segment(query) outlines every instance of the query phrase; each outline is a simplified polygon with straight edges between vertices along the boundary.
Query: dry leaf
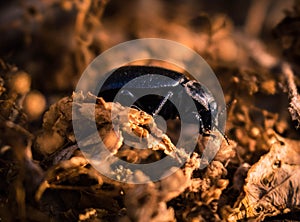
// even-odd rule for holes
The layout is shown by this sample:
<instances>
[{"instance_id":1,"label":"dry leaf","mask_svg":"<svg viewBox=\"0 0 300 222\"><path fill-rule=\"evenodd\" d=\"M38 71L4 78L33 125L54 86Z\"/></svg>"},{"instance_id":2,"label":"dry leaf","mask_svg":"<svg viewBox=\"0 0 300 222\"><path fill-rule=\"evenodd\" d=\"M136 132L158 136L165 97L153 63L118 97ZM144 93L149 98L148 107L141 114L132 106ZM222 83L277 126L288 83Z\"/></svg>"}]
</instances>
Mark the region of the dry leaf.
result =
<instances>
[{"instance_id":1,"label":"dry leaf","mask_svg":"<svg viewBox=\"0 0 300 222\"><path fill-rule=\"evenodd\" d=\"M234 213L229 216L228 221L235 221L247 218L254 218L258 221L262 221L266 216L274 216L294 210L300 207L300 182L299 178L300 172L300 142L282 138L279 138L277 142L273 144L269 152L260 159L257 163L253 165L249 171L244 188L245 196L239 203L238 208L234 210Z\"/></svg>"}]
</instances>

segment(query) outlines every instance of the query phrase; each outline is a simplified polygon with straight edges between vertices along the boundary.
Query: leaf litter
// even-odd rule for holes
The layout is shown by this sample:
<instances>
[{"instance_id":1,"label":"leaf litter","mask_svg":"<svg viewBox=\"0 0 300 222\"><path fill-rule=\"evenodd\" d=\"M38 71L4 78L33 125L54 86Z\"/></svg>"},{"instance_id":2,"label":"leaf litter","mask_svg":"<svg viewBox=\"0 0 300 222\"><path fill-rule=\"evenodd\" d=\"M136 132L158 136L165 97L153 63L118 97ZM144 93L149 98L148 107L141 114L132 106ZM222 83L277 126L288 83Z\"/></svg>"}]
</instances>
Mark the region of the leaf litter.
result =
<instances>
[{"instance_id":1,"label":"leaf litter","mask_svg":"<svg viewBox=\"0 0 300 222\"><path fill-rule=\"evenodd\" d=\"M43 0L38 3L28 0L21 4L12 1L8 4L1 3L0 28L1 32L0 65L0 219L4 221L224 221L299 221L299 168L299 69L299 1L294 1L294 6L288 8L280 19L278 12L266 17L266 10L252 10L268 6L268 0L263 6L253 1L247 15L244 31L235 24L236 20L231 12L223 14L202 10L212 7L217 11L219 6L208 3L188 3L184 6L180 2L136 1L126 4L120 1L69 1ZM186 155L183 147L175 147L177 121L168 121L169 132L165 133L155 123L150 115L139 110L114 104L119 113L118 134L112 128L112 120L109 114L113 104L96 97L96 104L90 103L96 96L90 94L72 93L75 85L85 67L100 53L119 42L132 38L150 37L166 38L180 42L195 50L205 58L215 72L222 86L228 107L226 133L230 144L224 140L216 156L205 169L201 169L201 159L207 138L199 135L197 145L191 156ZM132 163L150 163L169 155L175 162L178 156L186 158L185 164L173 174L160 181L137 185L121 183L101 175L86 159L75 140L72 122L72 104L77 100L81 101L77 106L78 115L86 120L87 128L92 122L91 106L95 107L95 117L98 133L114 156ZM138 180L142 181L149 177L142 172L130 170L124 167L112 167L115 159L111 158L112 176L123 181ZM156 65L173 68L170 64L154 61L140 61L139 65ZM95 135L88 135L86 143L95 148ZM123 142L131 139L137 134L141 139L128 145ZM271 17L278 22L274 28L267 25ZM265 34L273 32L275 39ZM141 145L148 149L134 149ZM155 10L148 10L150 4Z\"/></svg>"}]
</instances>

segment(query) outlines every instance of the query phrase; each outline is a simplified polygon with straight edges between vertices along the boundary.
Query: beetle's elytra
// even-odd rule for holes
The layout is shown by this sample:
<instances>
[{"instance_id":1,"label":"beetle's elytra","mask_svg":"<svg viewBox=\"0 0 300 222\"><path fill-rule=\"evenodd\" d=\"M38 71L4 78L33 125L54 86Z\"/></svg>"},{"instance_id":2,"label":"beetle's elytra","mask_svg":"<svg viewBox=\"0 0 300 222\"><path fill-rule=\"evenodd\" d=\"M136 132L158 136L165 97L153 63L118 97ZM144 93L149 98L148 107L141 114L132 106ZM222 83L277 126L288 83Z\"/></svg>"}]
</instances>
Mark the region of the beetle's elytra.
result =
<instances>
[{"instance_id":1,"label":"beetle's elytra","mask_svg":"<svg viewBox=\"0 0 300 222\"><path fill-rule=\"evenodd\" d=\"M178 72L159 67L149 66L123 66L113 71L105 81L100 91L99 96L103 97L106 101L113 101L118 93L122 95L123 101L129 102L130 105L134 105L148 113L154 115L158 114L164 117L164 119L173 119L178 117L180 118L178 110L170 101L171 98L177 100L183 107L184 105L185 112L190 112L188 114L191 121L198 121L200 126L199 131L201 134L210 132L217 123L216 122L217 105L212 95L202 84L195 80L191 80L186 76ZM193 99L196 107L196 112L190 110L190 107L185 107L185 101L182 101L183 94L186 94ZM138 92L144 90L152 90L153 93L140 98L137 96ZM139 77L147 77L143 80L130 85L128 83ZM169 78L163 80L158 76L164 76ZM120 103L125 106L129 104L124 104L121 99Z\"/></svg>"}]
</instances>

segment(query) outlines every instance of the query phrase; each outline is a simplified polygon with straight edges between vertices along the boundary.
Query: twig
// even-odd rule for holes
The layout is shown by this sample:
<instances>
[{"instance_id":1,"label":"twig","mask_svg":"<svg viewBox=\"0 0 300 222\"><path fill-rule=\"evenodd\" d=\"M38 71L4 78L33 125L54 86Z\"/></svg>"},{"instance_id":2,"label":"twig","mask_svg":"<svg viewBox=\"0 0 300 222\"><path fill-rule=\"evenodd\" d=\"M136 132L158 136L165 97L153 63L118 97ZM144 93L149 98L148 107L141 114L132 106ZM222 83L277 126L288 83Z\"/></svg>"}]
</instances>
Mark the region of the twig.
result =
<instances>
[{"instance_id":1,"label":"twig","mask_svg":"<svg viewBox=\"0 0 300 222\"><path fill-rule=\"evenodd\" d=\"M297 121L298 123L297 127L295 128L299 128L300 126L300 97L298 94L297 89L294 78L294 74L289 64L283 62L282 69L283 74L286 78L288 89L289 95L289 108L288 108L291 115L293 121Z\"/></svg>"},{"instance_id":2,"label":"twig","mask_svg":"<svg viewBox=\"0 0 300 222\"><path fill-rule=\"evenodd\" d=\"M250 37L242 33L237 33L236 32L235 37L238 42L249 54L249 55L256 63L265 68L270 69L274 68L281 65L280 63L280 59L279 58L275 56L270 54L266 49L264 45L260 40L256 38Z\"/></svg>"},{"instance_id":3,"label":"twig","mask_svg":"<svg viewBox=\"0 0 300 222\"><path fill-rule=\"evenodd\" d=\"M271 1L269 0L253 0L249 10L248 13L245 26L245 33L251 36L258 36L262 29L267 16L267 11L270 5Z\"/></svg>"},{"instance_id":4,"label":"twig","mask_svg":"<svg viewBox=\"0 0 300 222\"><path fill-rule=\"evenodd\" d=\"M300 126L300 96L298 95L297 88L294 78L294 74L290 66L287 62L281 62L280 59L274 56L267 52L260 41L254 38L246 38L244 35L238 34L236 36L242 46L248 50L252 59L253 59L260 65L265 68L272 69L277 67L280 68L286 80L288 91L289 105L288 109L293 121L298 121L297 130Z\"/></svg>"}]
</instances>

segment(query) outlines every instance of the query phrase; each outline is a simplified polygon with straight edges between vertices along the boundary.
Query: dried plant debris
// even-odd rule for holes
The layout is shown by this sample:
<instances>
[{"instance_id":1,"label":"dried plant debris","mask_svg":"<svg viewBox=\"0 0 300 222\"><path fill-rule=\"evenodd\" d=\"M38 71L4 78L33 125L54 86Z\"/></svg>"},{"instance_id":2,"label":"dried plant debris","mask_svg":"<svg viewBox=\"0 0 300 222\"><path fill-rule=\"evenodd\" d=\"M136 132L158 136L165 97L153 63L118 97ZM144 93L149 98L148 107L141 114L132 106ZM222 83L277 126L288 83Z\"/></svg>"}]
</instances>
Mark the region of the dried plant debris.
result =
<instances>
[{"instance_id":1,"label":"dried plant debris","mask_svg":"<svg viewBox=\"0 0 300 222\"><path fill-rule=\"evenodd\" d=\"M224 179L227 173L225 166L229 158L236 156L234 151L235 143L231 141L231 147L227 146L225 141L216 158L207 169L201 172L200 167L201 159L199 154L195 153L190 157L186 156L187 160L183 167L170 176L156 183L150 182L144 185L134 185L119 183L103 176L91 166L76 144L72 145L75 141L71 128L71 120L70 116L72 103L81 102L75 105L82 118L86 118L86 122L91 121L92 117L90 111L91 100L96 98L95 111L95 118L98 125L99 136L109 136L112 132L109 112L112 107L113 103L107 103L101 98L97 98L89 94L85 96L79 93L61 100L54 104L44 116L43 133L39 134L34 142L35 152L39 151L41 160L40 164L44 170L27 155L26 162L20 162L20 167L24 167L29 175L37 174L35 181L24 178L16 181L27 181L24 188L19 184L17 188L23 190L23 197L31 199L32 203L21 201L17 202L23 204L16 209L22 209L19 218L30 218L25 212L25 208L31 207L32 211L38 213L37 220L74 220L85 221L94 219L105 220L148 221L175 221L175 218L181 218L177 211L175 214L176 205L183 201L188 203L186 207L182 209L184 218L200 218L202 213L209 210L213 220L219 220L216 204L222 192L228 186L228 180ZM117 104L119 119L119 136L113 135L114 140L110 139L107 144L111 151L116 155L130 149L121 146L124 139L122 135L134 133L145 140L145 146L149 146L147 152L163 151L167 155L171 155L177 149L163 132L157 128L151 116L139 110L123 107ZM120 168L115 171L116 176L123 177L128 180L133 176L137 181L148 176L139 171L129 172ZM141 160L149 158L150 154L139 152L134 154ZM45 145L49 140L55 141L50 149ZM190 191L196 197L197 203L190 199ZM139 127L144 124L150 125L140 130ZM194 208L199 210L193 211L191 215L189 211ZM87 140L88 143L93 143L93 140ZM61 202L65 198L68 202ZM162 158L159 154L156 159ZM148 133L145 129L151 129ZM38 203L39 208L34 207Z\"/></svg>"},{"instance_id":2,"label":"dried plant debris","mask_svg":"<svg viewBox=\"0 0 300 222\"><path fill-rule=\"evenodd\" d=\"M16 62L32 74L38 82L38 89L48 91L50 94L54 87L58 91L70 90L77 79L87 65L94 57L100 53L105 41L105 35L102 30L101 17L106 4L108 0L90 1L92 0L76 1L65 0L61 1L51 0L44 0L37 2L33 0L27 0L20 4L16 1L1 5L0 27L1 33L8 33L1 36L0 56L7 56L7 54L14 53L13 59L9 58L10 62ZM49 68L49 61L51 61L51 68ZM88 49L92 46L93 50ZM49 81L46 81L45 75ZM11 14L12 11L17 13Z\"/></svg>"},{"instance_id":3,"label":"dried plant debris","mask_svg":"<svg viewBox=\"0 0 300 222\"><path fill-rule=\"evenodd\" d=\"M6 90L4 86L4 82L3 78L0 77L0 97Z\"/></svg>"},{"instance_id":4,"label":"dried plant debris","mask_svg":"<svg viewBox=\"0 0 300 222\"><path fill-rule=\"evenodd\" d=\"M289 105L289 111L291 115L293 122L294 120L297 124L297 126L295 127L299 128L300 126L300 96L298 95L297 88L295 81L294 74L291 68L288 64L284 64L282 68L283 73L286 77L287 84L289 95L290 104Z\"/></svg>"},{"instance_id":5,"label":"dried plant debris","mask_svg":"<svg viewBox=\"0 0 300 222\"><path fill-rule=\"evenodd\" d=\"M0 221L152 221L299 221L299 140L299 88L300 84L299 47L299 28L300 8L299 0L282 1L249 1L228 5L214 4L208 1L181 1L134 0L129 2L120 0L109 1L105 0L29 0L19 1L14 0L0 2L0 179ZM149 114L137 109L107 102L90 94L72 93L82 72L95 57L105 50L121 42L149 36L174 40L189 47L197 52L209 63L219 79L227 105L226 137L230 138L228 144L225 140L212 161L202 158L209 137L200 134L197 141L189 141L176 147L181 119L167 120L167 131ZM175 173L157 182L151 182L148 173L117 165L117 158L132 164L146 164L161 160L167 157L182 167L169 169ZM87 157L101 160L99 137L111 153L105 163L111 177L125 183L118 182L100 174ZM184 73L184 68L161 61L144 60L130 63L140 65L154 65L177 70ZM76 141L73 125L80 124L80 120L84 121L81 127L86 130L80 141ZM171 58L187 61L184 55L171 49L164 52ZM186 149L190 142L197 144L191 155L187 155ZM124 182L150 180L147 184L129 184ZM91 129L95 124L97 129L92 133ZM146 55L142 50L141 57Z\"/></svg>"},{"instance_id":6,"label":"dried plant debris","mask_svg":"<svg viewBox=\"0 0 300 222\"><path fill-rule=\"evenodd\" d=\"M162 150L166 154L175 157L176 148L172 143L168 136L158 129L154 121L153 117L143 111L132 108L123 107L119 104L107 103L101 98L97 98L89 93L86 97L80 93L74 93L72 97L67 97L62 99L52 106L49 111L45 114L43 124L43 131L38 135L36 140L35 151L41 155L48 158L57 158L53 153L59 152L59 155L67 155L59 151L65 150L65 144L75 143L75 137L72 128L72 103L74 106L75 114L73 117L75 127L77 122L81 123L84 121L88 131L89 126L95 121L98 129L98 131L82 140L81 146L89 146L94 145L98 142L97 137L100 136L107 149L115 155L121 149L124 139L130 145L134 147L135 143L153 150ZM97 104L91 103L96 98ZM111 117L112 109L115 114ZM95 115L92 112L94 107ZM71 153L75 149L70 149ZM113 129L113 122L115 125ZM138 138L137 142L135 138Z\"/></svg>"},{"instance_id":7,"label":"dried plant debris","mask_svg":"<svg viewBox=\"0 0 300 222\"><path fill-rule=\"evenodd\" d=\"M255 218L255 221L263 221L266 217L275 216L279 214L286 213L300 209L299 174L300 176L300 156L299 141L295 141L282 138L278 138L278 141L273 144L269 152L260 159L257 163L253 165L249 171L244 188L244 196L238 203L238 208L229 216L228 221L235 221L250 218Z\"/></svg>"},{"instance_id":8,"label":"dried plant debris","mask_svg":"<svg viewBox=\"0 0 300 222\"><path fill-rule=\"evenodd\" d=\"M286 58L287 59L298 67L298 72L299 70L299 63L298 63L300 56L299 50L300 40L300 34L299 30L300 20L300 14L299 1L295 0L293 9L288 9L286 12L286 16L276 27L274 31L275 36L279 38L284 54Z\"/></svg>"}]
</instances>

